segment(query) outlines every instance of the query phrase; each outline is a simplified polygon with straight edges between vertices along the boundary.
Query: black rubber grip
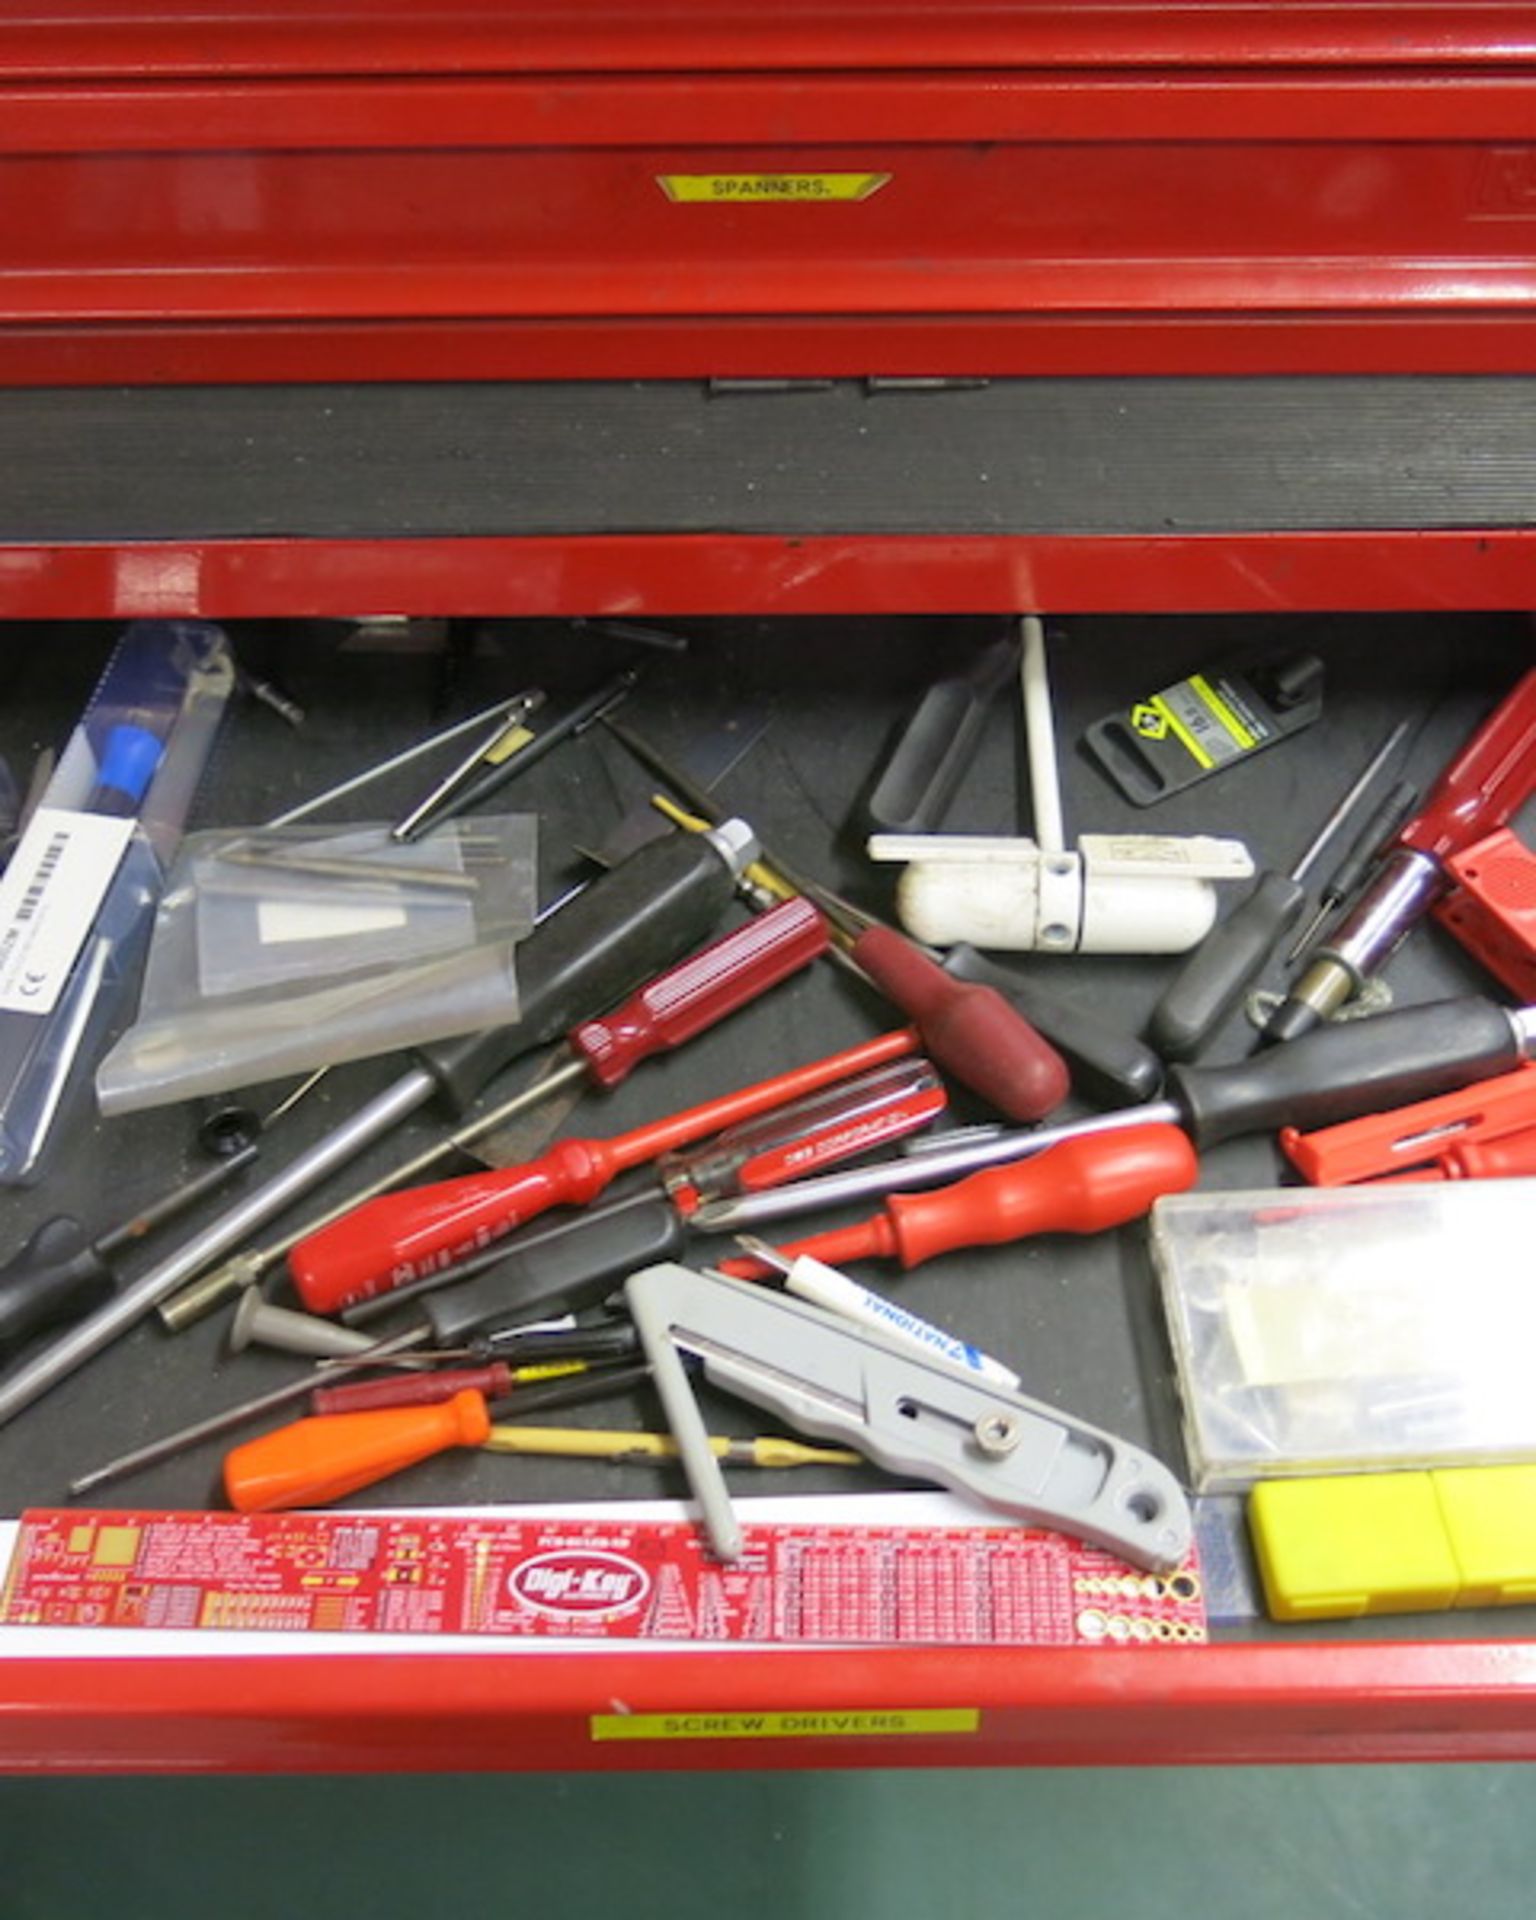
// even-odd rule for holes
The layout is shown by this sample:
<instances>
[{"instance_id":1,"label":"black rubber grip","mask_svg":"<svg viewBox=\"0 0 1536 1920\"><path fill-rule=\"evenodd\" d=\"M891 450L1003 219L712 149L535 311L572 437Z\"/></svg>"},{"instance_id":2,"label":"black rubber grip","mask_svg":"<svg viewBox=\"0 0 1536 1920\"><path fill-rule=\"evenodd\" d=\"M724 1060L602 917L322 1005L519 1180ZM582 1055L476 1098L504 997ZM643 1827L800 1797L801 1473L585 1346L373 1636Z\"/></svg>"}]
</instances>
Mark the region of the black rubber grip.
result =
<instances>
[{"instance_id":1,"label":"black rubber grip","mask_svg":"<svg viewBox=\"0 0 1536 1920\"><path fill-rule=\"evenodd\" d=\"M8 1352L45 1329L79 1318L105 1304L115 1291L115 1278L76 1220L62 1215L46 1221L0 1270L0 1353Z\"/></svg>"},{"instance_id":2,"label":"black rubber grip","mask_svg":"<svg viewBox=\"0 0 1536 1920\"><path fill-rule=\"evenodd\" d=\"M1075 1090L1090 1101L1106 1106L1141 1105L1156 1098L1162 1086L1163 1065L1156 1053L1133 1035L1067 1005L1051 993L962 943L951 948L943 960L944 969L960 980L990 986L1007 998L1027 1021L1069 1061Z\"/></svg>"},{"instance_id":3,"label":"black rubber grip","mask_svg":"<svg viewBox=\"0 0 1536 1920\"><path fill-rule=\"evenodd\" d=\"M1299 921L1306 897L1304 888L1287 874L1265 871L1247 897L1197 945L1158 1002L1148 1024L1148 1038L1158 1053L1168 1060L1185 1060L1195 1055L1238 1004L1247 988L1259 975L1276 945Z\"/></svg>"},{"instance_id":4,"label":"black rubber grip","mask_svg":"<svg viewBox=\"0 0 1536 1920\"><path fill-rule=\"evenodd\" d=\"M1172 1068L1169 1075L1168 1094L1183 1107L1189 1132L1202 1149L1240 1135L1291 1126L1312 1129L1438 1095L1514 1069L1524 1054L1509 1014L1492 1001L1470 995L1331 1025L1230 1066Z\"/></svg>"},{"instance_id":5,"label":"black rubber grip","mask_svg":"<svg viewBox=\"0 0 1536 1920\"><path fill-rule=\"evenodd\" d=\"M687 1235L683 1221L669 1201L659 1198L638 1198L531 1239L487 1271L427 1299L423 1308L436 1345L454 1348L483 1330L601 1303L629 1273L680 1253Z\"/></svg>"},{"instance_id":6,"label":"black rubber grip","mask_svg":"<svg viewBox=\"0 0 1536 1920\"><path fill-rule=\"evenodd\" d=\"M647 845L592 884L519 945L516 956L520 1018L508 1026L418 1049L416 1056L434 1076L453 1111L462 1112L485 1085L512 1060L569 1032L575 1025L606 1010L705 940L725 911L736 885L731 867L707 836L681 832Z\"/></svg>"}]
</instances>

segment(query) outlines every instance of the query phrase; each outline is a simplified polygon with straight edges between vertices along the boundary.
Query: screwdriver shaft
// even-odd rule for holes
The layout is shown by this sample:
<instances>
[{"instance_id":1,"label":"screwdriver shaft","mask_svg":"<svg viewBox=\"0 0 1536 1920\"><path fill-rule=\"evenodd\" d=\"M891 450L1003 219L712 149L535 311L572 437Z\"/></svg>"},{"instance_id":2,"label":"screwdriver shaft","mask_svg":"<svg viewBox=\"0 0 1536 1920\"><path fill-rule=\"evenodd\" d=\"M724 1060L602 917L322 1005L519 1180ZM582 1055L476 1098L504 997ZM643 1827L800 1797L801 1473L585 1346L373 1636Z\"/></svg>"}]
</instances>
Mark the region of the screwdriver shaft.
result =
<instances>
[{"instance_id":1,"label":"screwdriver shaft","mask_svg":"<svg viewBox=\"0 0 1536 1920\"><path fill-rule=\"evenodd\" d=\"M1289 875L1294 881L1301 882L1337 832L1348 819L1363 796L1409 733L1412 722L1404 720L1394 726L1345 793L1330 812Z\"/></svg>"},{"instance_id":2,"label":"screwdriver shaft","mask_svg":"<svg viewBox=\"0 0 1536 1920\"><path fill-rule=\"evenodd\" d=\"M679 1452L676 1440L668 1434L614 1430L493 1425L483 1450L499 1454L553 1457L595 1458L622 1462L677 1459ZM775 1436L747 1438L708 1436L710 1451L728 1463L777 1468L816 1465L865 1465L863 1456L851 1450L815 1447Z\"/></svg>"},{"instance_id":3,"label":"screwdriver shaft","mask_svg":"<svg viewBox=\"0 0 1536 1920\"><path fill-rule=\"evenodd\" d=\"M172 1457L208 1438L216 1437L266 1413L306 1398L321 1383L351 1372L379 1364L413 1346L424 1344L428 1330L416 1327L390 1340L380 1341L369 1353L334 1360L314 1369L301 1378L180 1429L115 1458L70 1482L69 1493L76 1496Z\"/></svg>"}]
</instances>

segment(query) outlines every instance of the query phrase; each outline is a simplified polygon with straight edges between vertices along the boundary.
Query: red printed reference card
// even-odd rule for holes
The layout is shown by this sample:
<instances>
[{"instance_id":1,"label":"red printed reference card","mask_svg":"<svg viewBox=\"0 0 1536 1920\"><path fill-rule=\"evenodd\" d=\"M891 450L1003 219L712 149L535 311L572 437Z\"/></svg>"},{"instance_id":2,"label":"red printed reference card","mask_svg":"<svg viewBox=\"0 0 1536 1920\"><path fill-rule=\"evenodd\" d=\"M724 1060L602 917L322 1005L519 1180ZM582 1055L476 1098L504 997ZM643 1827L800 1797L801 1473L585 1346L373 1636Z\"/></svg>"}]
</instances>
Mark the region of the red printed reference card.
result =
<instances>
[{"instance_id":1,"label":"red printed reference card","mask_svg":"<svg viewBox=\"0 0 1536 1920\"><path fill-rule=\"evenodd\" d=\"M778 1523L746 1527L744 1554L730 1567L715 1561L698 1529L684 1522L393 1513L238 1514L37 1510L23 1516L0 1611L2 1625L542 1637L576 1640L749 1642L759 1644L940 1644L998 1646L1189 1643L1207 1637L1196 1561L1170 1576L1153 1576L1055 1533L1020 1528L863 1526Z\"/></svg>"}]
</instances>

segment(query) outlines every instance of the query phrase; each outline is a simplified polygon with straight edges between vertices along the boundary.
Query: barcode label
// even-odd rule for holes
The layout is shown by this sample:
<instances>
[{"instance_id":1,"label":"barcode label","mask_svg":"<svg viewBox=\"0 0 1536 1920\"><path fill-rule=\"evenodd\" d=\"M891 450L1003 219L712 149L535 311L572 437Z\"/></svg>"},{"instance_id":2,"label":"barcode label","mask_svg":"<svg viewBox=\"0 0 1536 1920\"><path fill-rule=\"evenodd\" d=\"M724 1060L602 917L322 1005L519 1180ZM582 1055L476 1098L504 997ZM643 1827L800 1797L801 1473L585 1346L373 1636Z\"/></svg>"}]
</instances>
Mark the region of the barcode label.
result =
<instances>
[{"instance_id":1,"label":"barcode label","mask_svg":"<svg viewBox=\"0 0 1536 1920\"><path fill-rule=\"evenodd\" d=\"M0 883L0 1011L42 1017L53 1012L132 835L134 821L56 808L38 808Z\"/></svg>"}]
</instances>

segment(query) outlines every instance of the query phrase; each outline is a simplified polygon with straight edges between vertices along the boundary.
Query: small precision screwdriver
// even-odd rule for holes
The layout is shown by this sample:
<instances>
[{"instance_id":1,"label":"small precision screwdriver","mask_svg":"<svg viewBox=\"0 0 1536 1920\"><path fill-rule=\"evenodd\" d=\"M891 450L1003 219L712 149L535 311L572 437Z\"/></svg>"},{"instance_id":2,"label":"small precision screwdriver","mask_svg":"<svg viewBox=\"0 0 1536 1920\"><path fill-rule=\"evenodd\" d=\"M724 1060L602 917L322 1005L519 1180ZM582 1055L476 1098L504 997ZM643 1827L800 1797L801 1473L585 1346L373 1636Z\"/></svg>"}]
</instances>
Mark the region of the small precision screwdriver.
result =
<instances>
[{"instance_id":1,"label":"small precision screwdriver","mask_svg":"<svg viewBox=\"0 0 1536 1920\"><path fill-rule=\"evenodd\" d=\"M434 795L396 828L391 837L407 844L421 838L437 826L479 806L567 738L579 735L626 698L641 677L639 668L626 668L535 734L519 728L500 754L486 754L484 768L439 797Z\"/></svg>"},{"instance_id":2,"label":"small precision screwdriver","mask_svg":"<svg viewBox=\"0 0 1536 1920\"><path fill-rule=\"evenodd\" d=\"M414 1329L376 1346L371 1353L327 1362L299 1378L165 1435L110 1460L69 1482L69 1492L76 1496L158 1464L265 1415L306 1399L317 1387L371 1368L427 1364L446 1356L407 1351L421 1346L423 1330ZM616 1363L592 1366L587 1372L527 1384L516 1391L518 1411L545 1411L577 1405L628 1389L648 1377L645 1363L620 1360ZM561 1356L548 1333L519 1330L509 1337L484 1344L501 1349L513 1362ZM611 1329L575 1329L559 1338L569 1343L562 1350L571 1358L608 1359L611 1343L594 1338Z\"/></svg>"},{"instance_id":3,"label":"small precision screwdriver","mask_svg":"<svg viewBox=\"0 0 1536 1920\"><path fill-rule=\"evenodd\" d=\"M252 1142L193 1179L182 1184L113 1229L89 1239L77 1221L65 1215L44 1221L14 1255L0 1265L0 1353L8 1353L36 1334L99 1308L116 1294L117 1278L110 1263L112 1256L132 1247L154 1230L192 1206L256 1159L258 1147Z\"/></svg>"},{"instance_id":4,"label":"small precision screwdriver","mask_svg":"<svg viewBox=\"0 0 1536 1920\"><path fill-rule=\"evenodd\" d=\"M312 1312L333 1313L437 1271L554 1206L585 1204L602 1192L618 1174L788 1103L871 1065L882 1064L914 1049L912 1029L902 1029L607 1139L562 1139L531 1161L376 1197L291 1248L287 1266L302 1303Z\"/></svg>"},{"instance_id":5,"label":"small precision screwdriver","mask_svg":"<svg viewBox=\"0 0 1536 1920\"><path fill-rule=\"evenodd\" d=\"M238 1512L267 1512L314 1506L340 1499L440 1453L461 1447L506 1454L538 1454L639 1460L677 1458L677 1447L671 1436L493 1426L485 1395L467 1389L442 1404L306 1418L234 1449L226 1458L223 1477L226 1495ZM766 1468L864 1464L862 1456L842 1449L821 1449L774 1437L741 1440L709 1435L709 1450L720 1460Z\"/></svg>"},{"instance_id":6,"label":"small precision screwdriver","mask_svg":"<svg viewBox=\"0 0 1536 1920\"><path fill-rule=\"evenodd\" d=\"M1536 1053L1536 1006L1510 1009L1475 995L1388 1012L1375 1018L1319 1029L1288 1045L1225 1066L1173 1066L1166 1099L1059 1127L1005 1131L866 1168L848 1170L771 1192L709 1203L693 1219L700 1232L728 1232L885 1194L935 1186L947 1179L1030 1156L1071 1141L1156 1122L1182 1127L1199 1148L1283 1126L1319 1127L1459 1088L1509 1071Z\"/></svg>"},{"instance_id":7,"label":"small precision screwdriver","mask_svg":"<svg viewBox=\"0 0 1536 1920\"><path fill-rule=\"evenodd\" d=\"M613 1011L572 1028L561 1049L571 1057L543 1073L526 1089L267 1245L243 1250L159 1306L161 1320L178 1332L269 1272L295 1247L375 1197L402 1184L541 1103L564 1086L584 1077L607 1090L617 1086L645 1059L680 1046L804 966L826 948L829 933L820 911L798 896L706 946L653 979Z\"/></svg>"},{"instance_id":8,"label":"small precision screwdriver","mask_svg":"<svg viewBox=\"0 0 1536 1920\"><path fill-rule=\"evenodd\" d=\"M1163 1195L1188 1190L1199 1176L1199 1159L1188 1135L1175 1125L1155 1123L1066 1140L1036 1157L976 1172L957 1184L929 1192L891 1195L881 1213L861 1222L778 1246L780 1257L807 1257L833 1266L862 1258L891 1258L907 1269L958 1248L1011 1242L1044 1233L1094 1234L1139 1218ZM757 1278L765 1271L760 1257L718 1263L719 1270L735 1277Z\"/></svg>"},{"instance_id":9,"label":"small precision screwdriver","mask_svg":"<svg viewBox=\"0 0 1536 1920\"><path fill-rule=\"evenodd\" d=\"M155 1309L168 1296L434 1097L441 1094L457 1112L512 1061L563 1034L596 1007L610 1006L706 935L733 897L740 868L756 849L749 828L728 822L705 839L680 834L644 847L581 892L520 945L518 956L521 1014L515 1024L416 1050L417 1064L330 1133L0 1382L0 1425L9 1420Z\"/></svg>"},{"instance_id":10,"label":"small precision screwdriver","mask_svg":"<svg viewBox=\"0 0 1536 1920\"><path fill-rule=\"evenodd\" d=\"M1165 1060L1187 1059L1197 1053L1238 1004L1280 941L1294 928L1306 905L1305 877L1407 734L1410 722L1396 725L1331 810L1290 872L1263 871L1251 892L1194 950L1158 1002L1148 1026L1148 1039Z\"/></svg>"},{"instance_id":11,"label":"small precision screwdriver","mask_svg":"<svg viewBox=\"0 0 1536 1920\"><path fill-rule=\"evenodd\" d=\"M680 1456L677 1442L670 1434L556 1427L492 1425L482 1450L509 1455L600 1459L626 1463L676 1459ZM736 1437L708 1436L709 1449L725 1463L777 1469L824 1465L864 1466L864 1456L848 1449L817 1447L779 1436Z\"/></svg>"},{"instance_id":12,"label":"small precision screwdriver","mask_svg":"<svg viewBox=\"0 0 1536 1920\"><path fill-rule=\"evenodd\" d=\"M1287 964L1294 963L1308 950L1328 918L1355 894L1370 870L1412 814L1418 802L1418 789L1408 780L1397 780L1374 808L1346 854L1321 889L1317 907L1285 955Z\"/></svg>"}]
</instances>

